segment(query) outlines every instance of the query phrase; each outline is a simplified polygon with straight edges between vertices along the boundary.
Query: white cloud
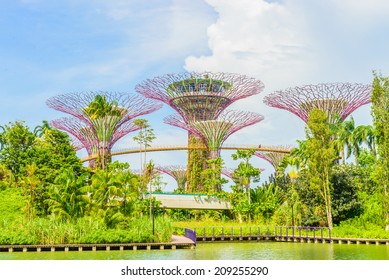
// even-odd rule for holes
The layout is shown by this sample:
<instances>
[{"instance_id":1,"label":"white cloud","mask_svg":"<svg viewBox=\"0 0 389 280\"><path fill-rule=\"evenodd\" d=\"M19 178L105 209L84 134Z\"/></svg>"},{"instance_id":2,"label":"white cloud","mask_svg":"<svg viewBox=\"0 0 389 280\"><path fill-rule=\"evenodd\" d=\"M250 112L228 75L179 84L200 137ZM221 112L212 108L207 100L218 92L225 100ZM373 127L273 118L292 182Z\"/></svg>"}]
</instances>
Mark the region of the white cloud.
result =
<instances>
[{"instance_id":1,"label":"white cloud","mask_svg":"<svg viewBox=\"0 0 389 280\"><path fill-rule=\"evenodd\" d=\"M276 3L269 3L263 0L247 0L239 1L217 0L206 1L218 12L217 22L208 27L208 44L213 54L206 56L190 56L186 59L185 68L189 70L202 71L206 70L215 71L238 72L261 78L269 78L277 76L278 81L292 80L302 72L309 73L310 65L310 58L309 43L305 35L305 31L303 26L293 13L294 11L286 6Z\"/></svg>"}]
</instances>

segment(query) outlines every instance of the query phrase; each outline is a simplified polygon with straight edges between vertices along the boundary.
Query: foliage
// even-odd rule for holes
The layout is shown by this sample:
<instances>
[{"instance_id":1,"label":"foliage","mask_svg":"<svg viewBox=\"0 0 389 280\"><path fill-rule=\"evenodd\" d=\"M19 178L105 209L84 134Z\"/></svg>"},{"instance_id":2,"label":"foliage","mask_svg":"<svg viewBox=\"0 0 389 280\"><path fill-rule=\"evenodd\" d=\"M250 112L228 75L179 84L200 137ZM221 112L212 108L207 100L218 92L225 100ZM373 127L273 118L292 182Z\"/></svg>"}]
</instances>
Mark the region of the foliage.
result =
<instances>
[{"instance_id":1,"label":"foliage","mask_svg":"<svg viewBox=\"0 0 389 280\"><path fill-rule=\"evenodd\" d=\"M49 186L47 196L49 197L44 201L48 206L48 212L52 214L55 217L62 220L68 220L83 216L87 210L88 204L90 200L85 188L88 178L88 174L85 173L78 176L77 177L73 169L69 168L64 170L55 178L54 183Z\"/></svg>"},{"instance_id":2,"label":"foliage","mask_svg":"<svg viewBox=\"0 0 389 280\"><path fill-rule=\"evenodd\" d=\"M271 218L277 209L281 206L285 199L285 196L282 190L277 186L273 184L268 184L270 185L265 185L251 190L252 207L253 209L254 215L257 219L269 222Z\"/></svg>"},{"instance_id":3,"label":"foliage","mask_svg":"<svg viewBox=\"0 0 389 280\"><path fill-rule=\"evenodd\" d=\"M348 220L360 215L362 212L362 203L357 193L357 186L354 181L354 179L357 175L357 169L352 166L338 166L340 165L334 167L331 177L331 182L333 186L333 189L331 193L332 200L333 220L334 224L338 224L342 221Z\"/></svg>"},{"instance_id":4,"label":"foliage","mask_svg":"<svg viewBox=\"0 0 389 280\"><path fill-rule=\"evenodd\" d=\"M144 218L136 219L130 221L120 228L108 228L98 220L89 217L65 222L43 218L39 218L22 224L14 223L10 223L0 231L0 244L92 244L113 243L156 242L170 242L173 231L173 228L169 219L156 218L155 225L156 231L156 235L152 235L152 226L149 219Z\"/></svg>"},{"instance_id":5,"label":"foliage","mask_svg":"<svg viewBox=\"0 0 389 280\"><path fill-rule=\"evenodd\" d=\"M203 188L202 192L210 194L220 192L222 188L222 185L227 183L229 181L222 177L221 176L221 171L224 165L224 162L221 157L218 157L214 159L210 159L206 160L207 165L207 169L203 170L201 174L203 178Z\"/></svg>"},{"instance_id":6,"label":"foliage","mask_svg":"<svg viewBox=\"0 0 389 280\"><path fill-rule=\"evenodd\" d=\"M8 124L3 126L3 131L0 135L0 140L2 144L2 148L0 151L0 162L7 168L12 172L16 179L19 179L25 171L26 166L32 163L31 160L33 157L34 152L33 149L33 144L35 140L35 136L24 123L17 121L17 122Z\"/></svg>"},{"instance_id":7,"label":"foliage","mask_svg":"<svg viewBox=\"0 0 389 280\"><path fill-rule=\"evenodd\" d=\"M373 87L371 101L372 99L372 110L373 124L375 128L375 132L378 158L377 157L376 166L374 171L376 180L378 184L382 189L384 203L386 226L386 230L389 230L389 153L389 110L388 112L389 104L389 77L383 77L374 73Z\"/></svg>"},{"instance_id":8,"label":"foliage","mask_svg":"<svg viewBox=\"0 0 389 280\"><path fill-rule=\"evenodd\" d=\"M313 109L309 115L306 132L307 136L307 143L306 152L308 156L307 162L309 181L310 179L310 187L317 190L321 194L324 201L325 210L327 221L327 225L331 230L333 226L331 203L331 197L330 193L332 188L330 180L331 173L331 169L336 158L337 158L333 138L328 122L328 117L326 113L317 109Z\"/></svg>"},{"instance_id":9,"label":"foliage","mask_svg":"<svg viewBox=\"0 0 389 280\"><path fill-rule=\"evenodd\" d=\"M190 193L197 193L202 191L203 184L203 180L202 173L206 167L206 160L208 156L208 151L204 149L205 150L197 149L188 150L187 182L187 191ZM189 135L188 143L189 147L205 146L201 139L193 135Z\"/></svg>"}]
</instances>

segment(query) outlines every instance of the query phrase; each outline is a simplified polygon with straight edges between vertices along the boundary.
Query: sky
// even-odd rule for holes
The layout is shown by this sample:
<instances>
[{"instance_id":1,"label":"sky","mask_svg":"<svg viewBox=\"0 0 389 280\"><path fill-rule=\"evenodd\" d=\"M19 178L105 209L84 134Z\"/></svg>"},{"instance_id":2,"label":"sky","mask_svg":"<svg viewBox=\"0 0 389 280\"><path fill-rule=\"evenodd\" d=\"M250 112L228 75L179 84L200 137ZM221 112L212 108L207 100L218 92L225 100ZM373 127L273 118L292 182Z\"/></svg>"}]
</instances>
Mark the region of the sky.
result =
<instances>
[{"instance_id":1,"label":"sky","mask_svg":"<svg viewBox=\"0 0 389 280\"><path fill-rule=\"evenodd\" d=\"M0 124L22 120L31 128L41 124L42 120L53 120L66 115L45 106L49 97L65 93L89 91L111 91L135 93L134 87L143 80L168 73L177 73L185 71L206 71L240 73L261 80L266 88L259 94L235 103L229 108L257 112L266 117L263 121L231 135L226 142L236 144L295 145L297 139L305 138L304 124L298 117L286 111L269 107L262 103L262 98L276 90L307 84L334 82L351 82L371 84L373 70L389 76L389 0L311 0L282 0L278 1L250 0L150 0L0 0ZM175 111L165 105L161 110L146 116L157 137L153 144L160 145L185 144L187 132L163 123L162 119ZM186 151L171 152L154 152L147 155L157 165L186 165ZM352 114L357 124L367 124L371 122L370 105L365 105ZM273 172L272 166L260 158L253 158L251 163L266 170L262 174L262 182ZM115 158L120 161L128 161L133 169L139 169L139 155L128 155ZM137 146L130 134L115 145L118 149ZM234 168L239 164L231 159L231 152L221 151L227 167ZM167 175L162 178L167 182L166 191L175 189L174 182Z\"/></svg>"}]
</instances>

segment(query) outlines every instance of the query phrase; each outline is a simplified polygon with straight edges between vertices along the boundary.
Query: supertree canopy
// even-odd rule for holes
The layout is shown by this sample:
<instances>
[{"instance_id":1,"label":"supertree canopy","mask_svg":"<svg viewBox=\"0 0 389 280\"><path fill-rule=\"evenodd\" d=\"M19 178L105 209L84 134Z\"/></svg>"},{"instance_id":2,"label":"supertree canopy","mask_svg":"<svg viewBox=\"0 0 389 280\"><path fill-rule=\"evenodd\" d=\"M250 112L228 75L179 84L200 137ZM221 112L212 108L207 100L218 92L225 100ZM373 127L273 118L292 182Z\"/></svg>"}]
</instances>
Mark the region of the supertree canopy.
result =
<instances>
[{"instance_id":1,"label":"supertree canopy","mask_svg":"<svg viewBox=\"0 0 389 280\"><path fill-rule=\"evenodd\" d=\"M287 151L285 153L279 152L258 151L257 152L256 151L254 155L267 161L273 166L276 171L278 167L281 163L284 158L284 157L288 155L288 150L289 152L292 147L291 145L289 146L274 146L274 149L277 150L281 151L283 150Z\"/></svg>"},{"instance_id":2,"label":"supertree canopy","mask_svg":"<svg viewBox=\"0 0 389 280\"><path fill-rule=\"evenodd\" d=\"M144 82L136 86L135 90L146 97L161 101L169 105L181 115L185 122L216 119L224 109L236 101L259 93L263 90L264 86L261 81L243 75L227 73L218 73L204 72L200 73L194 72L186 72L177 74L169 74L145 80Z\"/></svg>"},{"instance_id":3,"label":"supertree canopy","mask_svg":"<svg viewBox=\"0 0 389 280\"><path fill-rule=\"evenodd\" d=\"M84 146L89 154L97 153L97 163L99 167L105 168L106 164L110 159L111 148L120 138L132 131L137 130L137 127L132 124L133 119L139 116L153 112L159 109L162 105L152 100L143 98L139 96L123 93L99 92L89 92L85 93L75 93L59 95L51 98L47 100L47 105L52 108L74 116L70 118L63 118L52 122L52 126L66 131L70 133L80 141Z\"/></svg>"},{"instance_id":4,"label":"supertree canopy","mask_svg":"<svg viewBox=\"0 0 389 280\"><path fill-rule=\"evenodd\" d=\"M170 166L159 166L155 167L155 169L161 172L169 175L174 178L177 182L178 187L178 191L185 191L186 187L187 175L186 177L187 169L185 166L172 165Z\"/></svg>"},{"instance_id":5,"label":"supertree canopy","mask_svg":"<svg viewBox=\"0 0 389 280\"><path fill-rule=\"evenodd\" d=\"M50 122L51 126L56 128L67 132L73 136L72 143L73 141L76 150L86 149L88 156L92 156L98 153L99 138L93 125L87 124L80 120L74 117L63 117L58 119L57 119ZM107 147L110 151L114 144L120 139L124 136L131 132L137 131L141 127L136 126L131 122L126 122L115 130L112 134L109 141L107 143Z\"/></svg>"},{"instance_id":6,"label":"supertree canopy","mask_svg":"<svg viewBox=\"0 0 389 280\"><path fill-rule=\"evenodd\" d=\"M200 137L208 148L210 152L210 158L217 158L220 154L220 148L224 142L230 135L243 128L252 125L261 121L265 118L261 115L256 113L250 112L226 110L220 114L218 118L214 120L196 121L185 123L183 119L180 116L176 115L169 116L164 119L165 123L166 123L185 129Z\"/></svg>"},{"instance_id":7,"label":"supertree canopy","mask_svg":"<svg viewBox=\"0 0 389 280\"><path fill-rule=\"evenodd\" d=\"M315 85L306 85L293 88L289 88L285 90L276 91L264 98L264 103L269 106L287 110L293 113L299 117L305 122L307 122L310 111L315 108L320 109L328 113L329 121L333 122L337 116L342 120L346 119L352 112L361 106L370 103L371 89L370 85L346 83L322 83Z\"/></svg>"}]
</instances>

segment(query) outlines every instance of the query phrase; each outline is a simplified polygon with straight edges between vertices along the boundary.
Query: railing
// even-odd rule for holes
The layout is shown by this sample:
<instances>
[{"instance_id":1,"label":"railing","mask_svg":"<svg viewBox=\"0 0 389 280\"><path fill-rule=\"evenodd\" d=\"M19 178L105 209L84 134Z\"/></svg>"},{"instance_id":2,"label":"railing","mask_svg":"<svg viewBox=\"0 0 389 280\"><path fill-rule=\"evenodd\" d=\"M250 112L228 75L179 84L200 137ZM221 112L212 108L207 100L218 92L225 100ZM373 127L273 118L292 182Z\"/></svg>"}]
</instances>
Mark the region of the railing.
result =
<instances>
[{"instance_id":1,"label":"railing","mask_svg":"<svg viewBox=\"0 0 389 280\"><path fill-rule=\"evenodd\" d=\"M326 239L331 240L331 232L329 228L325 227L313 227L307 226L303 227L299 226L280 226L274 228L275 236L279 238L290 238L294 239L298 238L299 240L304 239L308 240L309 239L313 239L314 241L318 240L322 240Z\"/></svg>"},{"instance_id":2,"label":"railing","mask_svg":"<svg viewBox=\"0 0 389 280\"><path fill-rule=\"evenodd\" d=\"M222 240L220 241L229 240L285 240L290 241L288 240L311 241L318 241L318 240L331 242L331 231L325 227L313 227L305 226L307 227L295 226L253 226L231 227L226 227L223 226L219 227L205 227L195 228L194 230L197 236L197 240L207 241Z\"/></svg>"}]
</instances>

